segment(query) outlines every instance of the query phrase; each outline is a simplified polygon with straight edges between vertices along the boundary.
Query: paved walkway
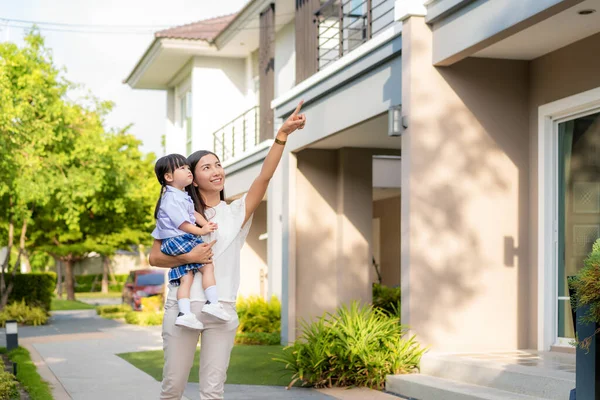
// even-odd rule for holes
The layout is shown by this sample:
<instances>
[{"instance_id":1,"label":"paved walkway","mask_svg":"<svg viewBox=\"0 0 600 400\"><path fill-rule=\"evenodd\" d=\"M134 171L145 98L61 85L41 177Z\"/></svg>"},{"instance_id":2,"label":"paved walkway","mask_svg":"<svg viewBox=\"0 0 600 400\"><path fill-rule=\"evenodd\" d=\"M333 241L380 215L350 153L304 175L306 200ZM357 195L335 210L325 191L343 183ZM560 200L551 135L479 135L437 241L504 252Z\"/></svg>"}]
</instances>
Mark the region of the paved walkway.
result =
<instances>
[{"instance_id":1,"label":"paved walkway","mask_svg":"<svg viewBox=\"0 0 600 400\"><path fill-rule=\"evenodd\" d=\"M20 344L29 349L42 377L52 384L55 400L81 399L90 400L110 399L111 400L156 399L160 390L160 383L116 355L121 353L162 349L160 327L139 327L101 318L97 316L94 310L54 312L49 325L38 327L19 327L19 336ZM299 388L288 390L282 387L277 387L242 385L226 385L225 400L281 399L286 400L331 400L336 399L355 400L397 400L397 397L378 392L361 389L344 390L340 389L319 390ZM184 394L190 400L198 399L198 384L189 383ZM4 332L0 332L0 346L4 346L5 337Z\"/></svg>"}]
</instances>

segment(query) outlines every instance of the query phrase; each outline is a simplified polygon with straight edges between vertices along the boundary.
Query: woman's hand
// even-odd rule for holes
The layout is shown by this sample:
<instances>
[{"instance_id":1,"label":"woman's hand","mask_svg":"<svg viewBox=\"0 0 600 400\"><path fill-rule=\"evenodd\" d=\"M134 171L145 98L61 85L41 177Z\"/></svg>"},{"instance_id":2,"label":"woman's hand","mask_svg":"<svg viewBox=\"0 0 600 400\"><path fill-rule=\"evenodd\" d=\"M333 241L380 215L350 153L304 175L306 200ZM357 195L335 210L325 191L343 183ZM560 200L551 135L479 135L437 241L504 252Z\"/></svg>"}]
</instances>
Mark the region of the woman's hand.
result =
<instances>
[{"instance_id":1,"label":"woman's hand","mask_svg":"<svg viewBox=\"0 0 600 400\"><path fill-rule=\"evenodd\" d=\"M288 136L296 130L303 129L306 123L306 118L305 114L299 114L304 101L300 101L300 102L295 110L288 118L283 124L278 131Z\"/></svg>"},{"instance_id":2,"label":"woman's hand","mask_svg":"<svg viewBox=\"0 0 600 400\"><path fill-rule=\"evenodd\" d=\"M213 254L212 247L216 242L216 240L211 241L213 242L207 243L203 243L196 246L189 252L185 255L189 262L190 263L198 263L203 264L212 263Z\"/></svg>"}]
</instances>

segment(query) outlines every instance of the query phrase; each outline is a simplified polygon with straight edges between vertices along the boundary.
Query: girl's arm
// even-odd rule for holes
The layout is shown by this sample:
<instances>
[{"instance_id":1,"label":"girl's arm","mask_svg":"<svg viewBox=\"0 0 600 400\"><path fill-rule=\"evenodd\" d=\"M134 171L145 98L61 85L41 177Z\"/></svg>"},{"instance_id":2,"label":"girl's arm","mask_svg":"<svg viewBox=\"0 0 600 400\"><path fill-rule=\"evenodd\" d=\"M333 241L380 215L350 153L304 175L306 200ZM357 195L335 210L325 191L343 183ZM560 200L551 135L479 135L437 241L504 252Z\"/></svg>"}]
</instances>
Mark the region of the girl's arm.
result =
<instances>
[{"instance_id":1,"label":"girl's arm","mask_svg":"<svg viewBox=\"0 0 600 400\"><path fill-rule=\"evenodd\" d=\"M216 230L218 225L212 222L206 224L201 228L189 222L185 222L177 228L183 231L198 236L205 235Z\"/></svg>"},{"instance_id":2,"label":"girl's arm","mask_svg":"<svg viewBox=\"0 0 600 400\"><path fill-rule=\"evenodd\" d=\"M196 211L194 211L195 219L196 219L196 223L202 227L209 223L208 222L204 217L204 216Z\"/></svg>"},{"instance_id":3,"label":"girl's arm","mask_svg":"<svg viewBox=\"0 0 600 400\"><path fill-rule=\"evenodd\" d=\"M269 183L280 161L283 154L284 146L275 142L271 148L264 161L260 174L252 184L246 196L246 206L244 224L248 221L250 217L254 212L264 197ZM276 140L285 142L290 134L299 129L303 129L306 122L306 118L304 114L299 114L303 101L301 101L295 110L283 124L276 135Z\"/></svg>"},{"instance_id":4,"label":"girl's arm","mask_svg":"<svg viewBox=\"0 0 600 400\"><path fill-rule=\"evenodd\" d=\"M163 268L171 268L186 264L195 263L205 264L213 262L212 261L213 254L212 247L216 241L216 239L209 243L205 243L197 245L188 253L177 256L170 256L161 252L160 248L161 244L161 240L154 240L149 257L149 262L151 266Z\"/></svg>"}]
</instances>

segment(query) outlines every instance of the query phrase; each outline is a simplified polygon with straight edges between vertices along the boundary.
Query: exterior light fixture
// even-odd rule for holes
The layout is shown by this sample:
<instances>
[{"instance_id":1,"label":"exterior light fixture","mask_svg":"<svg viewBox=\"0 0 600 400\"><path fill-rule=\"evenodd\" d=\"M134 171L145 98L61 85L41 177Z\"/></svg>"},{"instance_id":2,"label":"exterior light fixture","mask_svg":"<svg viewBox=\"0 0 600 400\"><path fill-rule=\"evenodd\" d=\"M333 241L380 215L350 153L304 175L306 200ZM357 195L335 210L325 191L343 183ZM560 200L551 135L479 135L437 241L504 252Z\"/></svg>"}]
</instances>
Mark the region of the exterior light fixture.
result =
<instances>
[{"instance_id":1,"label":"exterior light fixture","mask_svg":"<svg viewBox=\"0 0 600 400\"><path fill-rule=\"evenodd\" d=\"M578 12L579 15L589 15L594 13L597 11L594 9L585 9Z\"/></svg>"},{"instance_id":2,"label":"exterior light fixture","mask_svg":"<svg viewBox=\"0 0 600 400\"><path fill-rule=\"evenodd\" d=\"M397 105L389 108L388 115L388 136L393 137L397 137L402 135L404 131L408 126L407 122L406 117L402 115L402 105Z\"/></svg>"},{"instance_id":3,"label":"exterior light fixture","mask_svg":"<svg viewBox=\"0 0 600 400\"><path fill-rule=\"evenodd\" d=\"M5 324L6 328L6 346L9 351L18 347L18 324L16 320L7 320Z\"/></svg>"}]
</instances>

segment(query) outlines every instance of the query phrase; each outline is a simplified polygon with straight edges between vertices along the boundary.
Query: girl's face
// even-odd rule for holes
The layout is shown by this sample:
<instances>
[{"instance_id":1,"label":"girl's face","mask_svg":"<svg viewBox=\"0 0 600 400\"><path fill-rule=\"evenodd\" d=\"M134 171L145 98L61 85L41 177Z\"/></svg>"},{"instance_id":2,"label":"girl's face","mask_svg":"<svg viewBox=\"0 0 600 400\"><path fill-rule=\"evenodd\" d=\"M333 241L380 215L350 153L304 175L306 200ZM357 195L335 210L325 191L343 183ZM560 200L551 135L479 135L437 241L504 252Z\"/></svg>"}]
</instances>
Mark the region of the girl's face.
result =
<instances>
[{"instance_id":1,"label":"girl's face","mask_svg":"<svg viewBox=\"0 0 600 400\"><path fill-rule=\"evenodd\" d=\"M208 193L217 192L217 193L223 190L225 177L224 170L220 162L216 156L212 154L208 154L201 158L197 164L194 173L194 184L199 188L200 192Z\"/></svg>"},{"instance_id":2,"label":"girl's face","mask_svg":"<svg viewBox=\"0 0 600 400\"><path fill-rule=\"evenodd\" d=\"M193 180L193 176L189 166L185 165L178 168L171 174L170 178L172 179L170 183L171 185L180 189L184 188L190 185ZM168 182L169 181L168 176L166 176Z\"/></svg>"}]
</instances>

